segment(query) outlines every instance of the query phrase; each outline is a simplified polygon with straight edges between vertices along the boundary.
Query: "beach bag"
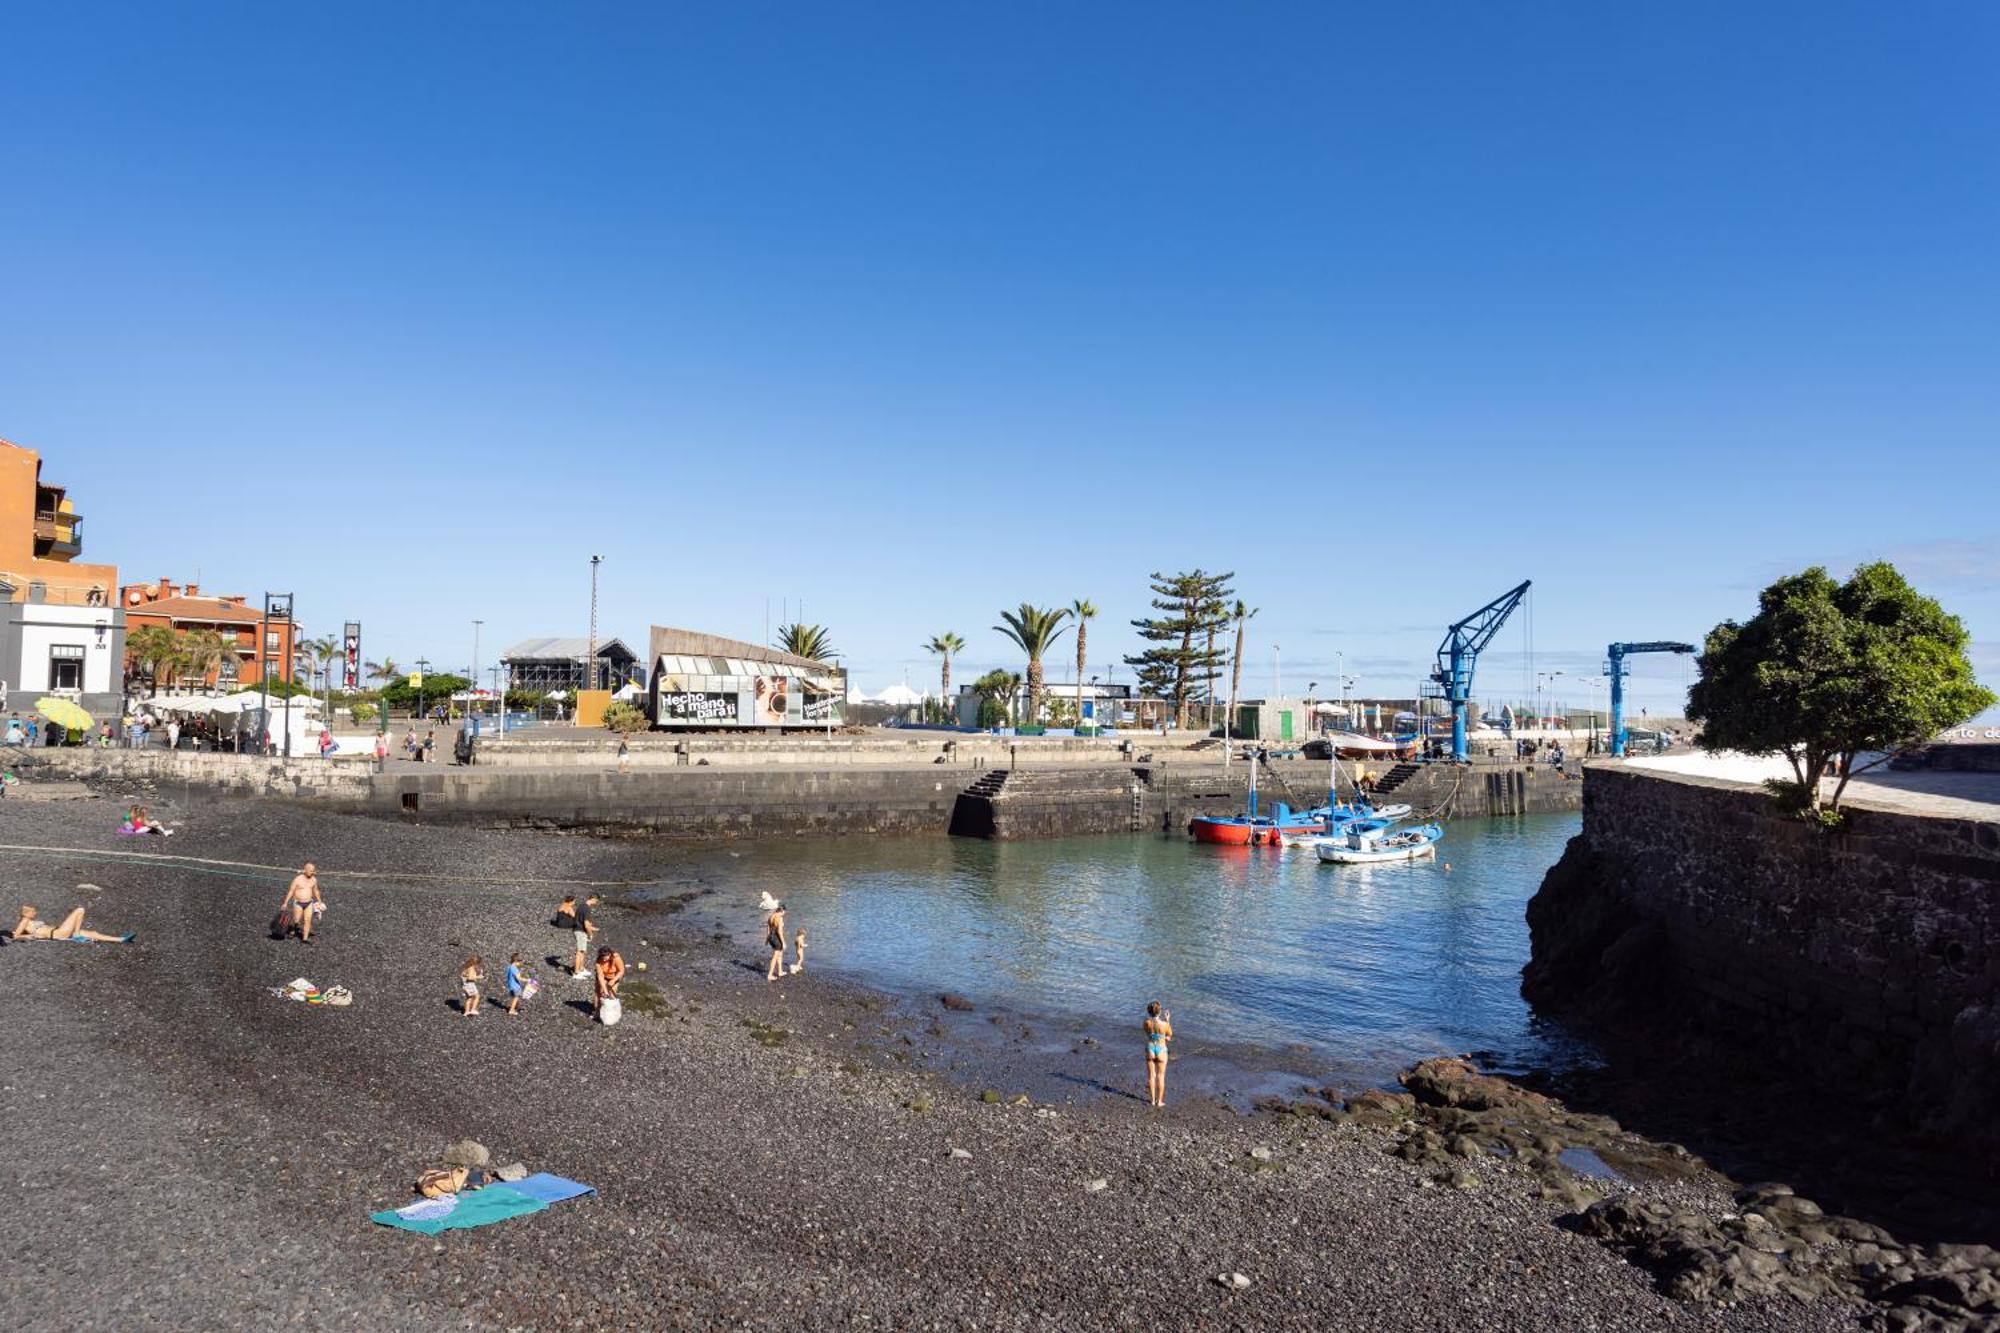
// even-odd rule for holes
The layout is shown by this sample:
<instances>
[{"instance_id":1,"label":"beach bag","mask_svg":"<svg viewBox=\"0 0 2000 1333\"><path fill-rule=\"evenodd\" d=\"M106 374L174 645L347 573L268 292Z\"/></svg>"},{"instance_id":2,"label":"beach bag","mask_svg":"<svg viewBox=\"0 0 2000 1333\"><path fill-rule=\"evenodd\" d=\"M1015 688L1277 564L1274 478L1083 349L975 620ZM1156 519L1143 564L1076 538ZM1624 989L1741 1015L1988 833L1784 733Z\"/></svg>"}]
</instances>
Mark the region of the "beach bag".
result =
<instances>
[{"instance_id":1,"label":"beach bag","mask_svg":"<svg viewBox=\"0 0 2000 1333\"><path fill-rule=\"evenodd\" d=\"M289 909L280 909L273 919L270 928L270 938L274 940L285 940L290 933L289 920Z\"/></svg>"},{"instance_id":2,"label":"beach bag","mask_svg":"<svg viewBox=\"0 0 2000 1333\"><path fill-rule=\"evenodd\" d=\"M538 994L540 987L539 981L531 976L523 980L521 994L522 999L531 999Z\"/></svg>"},{"instance_id":3,"label":"beach bag","mask_svg":"<svg viewBox=\"0 0 2000 1333\"><path fill-rule=\"evenodd\" d=\"M614 1026L622 1019L622 1005L620 999L615 996L609 996L600 1002L599 1011L599 1020L605 1026Z\"/></svg>"}]
</instances>

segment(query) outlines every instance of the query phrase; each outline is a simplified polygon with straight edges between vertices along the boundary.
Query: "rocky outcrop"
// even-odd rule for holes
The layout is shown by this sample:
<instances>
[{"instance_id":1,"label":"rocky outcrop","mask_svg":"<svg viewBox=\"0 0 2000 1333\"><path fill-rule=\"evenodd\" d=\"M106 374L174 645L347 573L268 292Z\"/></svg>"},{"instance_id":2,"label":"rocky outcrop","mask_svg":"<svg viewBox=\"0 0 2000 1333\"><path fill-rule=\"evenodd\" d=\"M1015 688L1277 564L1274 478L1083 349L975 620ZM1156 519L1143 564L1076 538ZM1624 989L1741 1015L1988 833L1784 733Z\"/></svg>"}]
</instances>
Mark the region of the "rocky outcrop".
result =
<instances>
[{"instance_id":1,"label":"rocky outcrop","mask_svg":"<svg viewBox=\"0 0 2000 1333\"><path fill-rule=\"evenodd\" d=\"M1902 1246L1883 1229L1854 1219L1829 1215L1784 1185L1753 1186L1736 1194L1739 1210L1711 1216L1629 1196L1601 1200L1567 1221L1574 1229L1616 1249L1653 1274L1662 1292L1686 1301L1714 1303L1784 1296L1804 1302L1828 1297L1868 1308L1867 1326L1887 1330L1982 1330L2000 1327L2000 1253L1984 1245Z\"/></svg>"}]
</instances>

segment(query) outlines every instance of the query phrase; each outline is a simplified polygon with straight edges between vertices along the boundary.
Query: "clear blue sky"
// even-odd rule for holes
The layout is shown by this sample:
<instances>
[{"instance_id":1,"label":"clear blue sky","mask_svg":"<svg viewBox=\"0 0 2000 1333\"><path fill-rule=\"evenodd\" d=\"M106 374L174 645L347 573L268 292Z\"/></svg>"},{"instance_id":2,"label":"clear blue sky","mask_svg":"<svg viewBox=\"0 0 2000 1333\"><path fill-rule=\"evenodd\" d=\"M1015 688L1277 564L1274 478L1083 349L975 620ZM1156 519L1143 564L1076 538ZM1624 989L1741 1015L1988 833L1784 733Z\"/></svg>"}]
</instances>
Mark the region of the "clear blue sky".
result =
<instances>
[{"instance_id":1,"label":"clear blue sky","mask_svg":"<svg viewBox=\"0 0 2000 1333\"><path fill-rule=\"evenodd\" d=\"M138 578L195 576L219 590L295 589L309 629L362 619L370 655L466 662L476 615L486 644L585 629L589 554L604 554L602 630L637 643L654 620L757 639L784 598L827 625L864 688L935 679L920 642L945 629L972 641L960 672L1013 661L993 626L1003 605L1094 598L1093 663L1127 651L1150 569L1230 568L1254 605L1251 681L1265 683L1276 642L1289 689L1332 680L1337 650L1366 693L1408 690L1448 621L1531 576L1538 666L1590 671L1610 638L1698 637L1779 571L1888 555L1969 621L1988 682L2000 677L2000 91L2000 11L1985 3L1867 6L1816 4L1465 5L41 5L11 11L0 149L0 435L41 450L86 513L86 552ZM1483 697L1521 697L1524 627L1509 627L1481 677ZM1682 668L1641 665L1639 701L1673 707Z\"/></svg>"}]
</instances>

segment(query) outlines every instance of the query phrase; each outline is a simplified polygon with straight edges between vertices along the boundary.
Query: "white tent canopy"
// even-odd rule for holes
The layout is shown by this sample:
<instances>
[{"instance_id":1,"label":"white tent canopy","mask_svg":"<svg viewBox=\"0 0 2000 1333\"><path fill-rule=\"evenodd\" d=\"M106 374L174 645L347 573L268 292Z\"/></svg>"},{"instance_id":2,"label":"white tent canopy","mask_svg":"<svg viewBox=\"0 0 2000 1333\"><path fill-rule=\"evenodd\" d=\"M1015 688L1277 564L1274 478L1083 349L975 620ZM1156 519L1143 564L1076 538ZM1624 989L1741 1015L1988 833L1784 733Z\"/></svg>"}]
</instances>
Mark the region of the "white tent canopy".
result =
<instances>
[{"instance_id":1,"label":"white tent canopy","mask_svg":"<svg viewBox=\"0 0 2000 1333\"><path fill-rule=\"evenodd\" d=\"M919 705L926 696L916 691L906 684L897 683L875 694L864 696L862 702L881 704L896 707L907 707Z\"/></svg>"},{"instance_id":2,"label":"white tent canopy","mask_svg":"<svg viewBox=\"0 0 2000 1333\"><path fill-rule=\"evenodd\" d=\"M137 709L158 714L175 713L193 715L236 715L265 706L267 702L273 712L283 712L286 706L282 697L266 696L252 690L225 695L198 694L157 696L139 703ZM320 707L319 700L307 695L294 695L291 702L291 711L296 715L318 714Z\"/></svg>"}]
</instances>

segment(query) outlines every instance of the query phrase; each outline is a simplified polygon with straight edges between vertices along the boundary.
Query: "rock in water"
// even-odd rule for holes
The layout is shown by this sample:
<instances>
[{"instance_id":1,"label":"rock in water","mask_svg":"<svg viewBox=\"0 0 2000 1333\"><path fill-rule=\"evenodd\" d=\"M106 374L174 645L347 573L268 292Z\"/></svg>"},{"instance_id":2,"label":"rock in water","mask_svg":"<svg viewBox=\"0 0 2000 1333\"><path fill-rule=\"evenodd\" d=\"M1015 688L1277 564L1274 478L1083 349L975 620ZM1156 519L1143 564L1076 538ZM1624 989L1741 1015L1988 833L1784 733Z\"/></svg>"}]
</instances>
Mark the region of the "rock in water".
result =
<instances>
[{"instance_id":1,"label":"rock in water","mask_svg":"<svg viewBox=\"0 0 2000 1333\"><path fill-rule=\"evenodd\" d=\"M444 1154L443 1159L447 1165L474 1168L487 1166L490 1161L490 1151L482 1144L469 1138L460 1140L450 1146Z\"/></svg>"},{"instance_id":2,"label":"rock in water","mask_svg":"<svg viewBox=\"0 0 2000 1333\"><path fill-rule=\"evenodd\" d=\"M954 993L947 992L940 996L940 1002L945 1008L955 1011L972 1011L975 1007L971 1001Z\"/></svg>"}]
</instances>

